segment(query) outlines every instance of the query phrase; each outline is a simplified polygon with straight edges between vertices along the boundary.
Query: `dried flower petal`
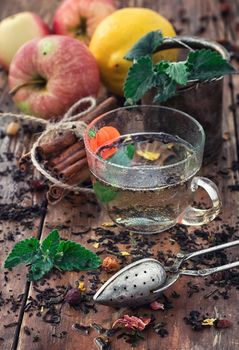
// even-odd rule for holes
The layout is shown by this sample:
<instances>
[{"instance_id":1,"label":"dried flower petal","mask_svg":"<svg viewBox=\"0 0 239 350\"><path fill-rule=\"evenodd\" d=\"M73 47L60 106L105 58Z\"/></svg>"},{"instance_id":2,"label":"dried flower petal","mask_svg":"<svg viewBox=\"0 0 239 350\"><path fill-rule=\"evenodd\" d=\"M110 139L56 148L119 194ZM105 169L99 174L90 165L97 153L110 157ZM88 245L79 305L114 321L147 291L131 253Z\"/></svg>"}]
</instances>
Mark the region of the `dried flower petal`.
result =
<instances>
[{"instance_id":1,"label":"dried flower petal","mask_svg":"<svg viewBox=\"0 0 239 350\"><path fill-rule=\"evenodd\" d=\"M123 256L129 256L130 254L130 253L126 251L123 251L119 253Z\"/></svg>"},{"instance_id":2,"label":"dried flower petal","mask_svg":"<svg viewBox=\"0 0 239 350\"><path fill-rule=\"evenodd\" d=\"M86 290L85 284L84 281L80 281L78 287L78 288L81 292L85 292Z\"/></svg>"},{"instance_id":3,"label":"dried flower petal","mask_svg":"<svg viewBox=\"0 0 239 350\"><path fill-rule=\"evenodd\" d=\"M124 140L123 142L131 141L132 139L133 138L129 135L127 135Z\"/></svg>"},{"instance_id":4,"label":"dried flower petal","mask_svg":"<svg viewBox=\"0 0 239 350\"><path fill-rule=\"evenodd\" d=\"M101 224L101 226L106 227L114 227L115 226L114 222L105 222Z\"/></svg>"},{"instance_id":5,"label":"dried flower petal","mask_svg":"<svg viewBox=\"0 0 239 350\"><path fill-rule=\"evenodd\" d=\"M151 309L156 311L157 310L164 310L164 304L160 303L156 301L155 301L151 303L150 302L150 307Z\"/></svg>"},{"instance_id":6,"label":"dried flower petal","mask_svg":"<svg viewBox=\"0 0 239 350\"><path fill-rule=\"evenodd\" d=\"M112 328L114 328L118 326L125 327L126 329L139 330L141 331L144 330L147 325L151 322L151 318L142 317L138 317L134 316L124 315L124 316L116 320L113 324Z\"/></svg>"},{"instance_id":7,"label":"dried flower petal","mask_svg":"<svg viewBox=\"0 0 239 350\"><path fill-rule=\"evenodd\" d=\"M217 320L214 318L207 318L209 319L204 319L201 324L204 326L214 326L214 322Z\"/></svg>"},{"instance_id":8,"label":"dried flower petal","mask_svg":"<svg viewBox=\"0 0 239 350\"><path fill-rule=\"evenodd\" d=\"M158 160L160 156L160 152L154 152L143 150L145 151L139 150L138 149L136 153L140 156L147 160L153 161Z\"/></svg>"},{"instance_id":9,"label":"dried flower petal","mask_svg":"<svg viewBox=\"0 0 239 350\"><path fill-rule=\"evenodd\" d=\"M167 143L167 148L168 150L172 150L174 146L174 143L169 143L168 145Z\"/></svg>"},{"instance_id":10,"label":"dried flower petal","mask_svg":"<svg viewBox=\"0 0 239 350\"><path fill-rule=\"evenodd\" d=\"M93 244L93 247L96 249L98 249L100 245L97 241L96 243Z\"/></svg>"},{"instance_id":11,"label":"dried flower petal","mask_svg":"<svg viewBox=\"0 0 239 350\"><path fill-rule=\"evenodd\" d=\"M109 257L104 258L102 265L102 267L105 271L110 272L116 271L119 270L120 265L119 264L119 260L118 262L117 258L108 256Z\"/></svg>"}]
</instances>

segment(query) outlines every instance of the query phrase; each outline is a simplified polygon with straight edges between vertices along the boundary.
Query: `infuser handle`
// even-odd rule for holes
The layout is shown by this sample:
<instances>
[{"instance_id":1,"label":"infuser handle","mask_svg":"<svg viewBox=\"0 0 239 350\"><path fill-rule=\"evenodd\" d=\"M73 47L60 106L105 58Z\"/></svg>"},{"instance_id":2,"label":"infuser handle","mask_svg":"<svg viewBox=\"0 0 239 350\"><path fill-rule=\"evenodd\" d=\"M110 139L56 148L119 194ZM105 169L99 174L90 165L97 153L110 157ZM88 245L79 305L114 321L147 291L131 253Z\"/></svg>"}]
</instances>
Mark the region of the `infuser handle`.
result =
<instances>
[{"instance_id":1,"label":"infuser handle","mask_svg":"<svg viewBox=\"0 0 239 350\"><path fill-rule=\"evenodd\" d=\"M197 256L198 256L212 252L223 249L231 247L238 245L239 245L239 240L235 240L235 241L230 242L219 245L213 247L207 248L197 251L187 254L183 256L183 261L185 261Z\"/></svg>"},{"instance_id":2,"label":"infuser handle","mask_svg":"<svg viewBox=\"0 0 239 350\"><path fill-rule=\"evenodd\" d=\"M199 277L203 277L222 271L232 268L239 267L239 261L235 261L237 262L230 263L217 267L207 269L195 270L182 270L180 271L180 275L186 275Z\"/></svg>"}]
</instances>

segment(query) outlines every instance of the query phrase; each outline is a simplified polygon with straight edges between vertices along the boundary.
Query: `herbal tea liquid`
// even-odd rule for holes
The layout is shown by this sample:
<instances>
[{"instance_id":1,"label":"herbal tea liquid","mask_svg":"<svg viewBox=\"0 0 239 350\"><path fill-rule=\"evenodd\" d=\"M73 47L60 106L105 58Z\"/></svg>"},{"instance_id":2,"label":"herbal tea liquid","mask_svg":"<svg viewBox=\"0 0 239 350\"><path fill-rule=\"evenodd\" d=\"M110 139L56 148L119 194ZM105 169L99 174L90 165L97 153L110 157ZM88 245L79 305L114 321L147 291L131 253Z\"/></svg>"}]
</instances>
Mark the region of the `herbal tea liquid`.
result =
<instances>
[{"instance_id":1,"label":"herbal tea liquid","mask_svg":"<svg viewBox=\"0 0 239 350\"><path fill-rule=\"evenodd\" d=\"M163 133L139 133L122 136L111 144L103 145L97 152L98 156L105 158L108 153L107 161L124 167L148 169L152 167L155 172L155 167L164 167L191 159L190 168L190 176L177 174L171 174L166 180L166 184L159 186L154 183L154 177L141 176L143 178L127 178L126 174L124 183L124 172L120 173L121 179L121 186L118 186L117 177L107 172L107 181L103 180L92 173L94 188L97 196L100 202L105 206L112 220L126 229L130 227L131 231L149 233L162 231L174 225L185 207L192 202L192 192L190 188L190 179L197 170L194 160L195 154L191 146L179 138ZM195 166L195 171L191 171L193 166Z\"/></svg>"}]
</instances>

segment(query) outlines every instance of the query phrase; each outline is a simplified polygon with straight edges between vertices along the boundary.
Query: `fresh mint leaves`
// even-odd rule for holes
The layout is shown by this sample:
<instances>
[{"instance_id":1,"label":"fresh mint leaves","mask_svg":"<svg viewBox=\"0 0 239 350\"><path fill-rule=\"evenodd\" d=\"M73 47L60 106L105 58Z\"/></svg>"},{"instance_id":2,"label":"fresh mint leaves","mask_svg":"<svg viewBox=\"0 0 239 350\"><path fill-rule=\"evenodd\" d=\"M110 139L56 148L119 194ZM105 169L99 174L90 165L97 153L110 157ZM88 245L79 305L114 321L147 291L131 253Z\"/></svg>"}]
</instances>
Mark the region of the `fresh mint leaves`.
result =
<instances>
[{"instance_id":1,"label":"fresh mint leaves","mask_svg":"<svg viewBox=\"0 0 239 350\"><path fill-rule=\"evenodd\" d=\"M148 90L154 86L155 82L155 74L152 59L148 56L138 58L137 62L130 67L127 79L125 84L124 91L125 97L128 103L129 104L133 104L141 98Z\"/></svg>"},{"instance_id":2,"label":"fresh mint leaves","mask_svg":"<svg viewBox=\"0 0 239 350\"><path fill-rule=\"evenodd\" d=\"M128 60L136 60L143 56L151 55L152 54L156 51L159 46L159 45L163 43L163 37L161 32L159 31L153 31L148 33L139 40L131 49L125 56L124 58Z\"/></svg>"},{"instance_id":3,"label":"fresh mint leaves","mask_svg":"<svg viewBox=\"0 0 239 350\"><path fill-rule=\"evenodd\" d=\"M16 266L19 264L23 263L27 264L31 264L33 260L34 260L36 255L39 250L39 241L35 238L31 238L22 241L16 244L9 255L5 262L4 267L7 268L11 268Z\"/></svg>"},{"instance_id":4,"label":"fresh mint leaves","mask_svg":"<svg viewBox=\"0 0 239 350\"><path fill-rule=\"evenodd\" d=\"M56 255L57 249L59 245L60 241L60 239L59 234L57 230L54 230L49 233L49 234L43 241L41 245L41 251L45 257L46 256L52 258Z\"/></svg>"},{"instance_id":5,"label":"fresh mint leaves","mask_svg":"<svg viewBox=\"0 0 239 350\"><path fill-rule=\"evenodd\" d=\"M177 84L176 83L174 80L172 80L165 75L163 76L161 76L160 87L158 85L158 90L155 95L154 97L154 101L159 103L164 102L175 95L176 93Z\"/></svg>"},{"instance_id":6,"label":"fresh mint leaves","mask_svg":"<svg viewBox=\"0 0 239 350\"><path fill-rule=\"evenodd\" d=\"M54 262L54 266L61 270L67 271L76 270L82 270L97 269L101 263L101 261L99 257L91 251L85 248L79 244L75 242L71 241L61 241L58 247L57 253Z\"/></svg>"},{"instance_id":7,"label":"fresh mint leaves","mask_svg":"<svg viewBox=\"0 0 239 350\"><path fill-rule=\"evenodd\" d=\"M218 52L210 50L203 49L189 53L186 63L185 63L188 68L189 74L189 79L194 80L196 79L202 81L220 77L224 75L232 73L235 71L229 62L222 58L222 57Z\"/></svg>"},{"instance_id":8,"label":"fresh mint leaves","mask_svg":"<svg viewBox=\"0 0 239 350\"><path fill-rule=\"evenodd\" d=\"M30 281L34 281L40 279L54 267L64 271L81 270L95 269L99 267L101 263L101 259L94 253L75 242L68 240L61 240L57 230L53 230L49 234L43 241L41 245L36 238L27 239L17 243L12 250L5 261L4 266L6 268L12 268L21 263L30 264L28 277Z\"/></svg>"},{"instance_id":9,"label":"fresh mint leaves","mask_svg":"<svg viewBox=\"0 0 239 350\"><path fill-rule=\"evenodd\" d=\"M234 73L235 71L231 64L226 60L217 52L212 50L206 49L197 50L189 52L187 60L178 62L164 61L154 64L152 58L152 54L156 52L159 46L163 41L162 34L158 31L148 33L137 42L127 54L125 58L133 61L133 65L129 69L127 77L124 84L124 94L126 101L126 105L132 105L138 102L144 95L148 91L154 87L156 91L154 101L159 102L164 102L176 94L177 86L185 86L189 82L193 80L204 81L220 77L225 75Z\"/></svg>"},{"instance_id":10,"label":"fresh mint leaves","mask_svg":"<svg viewBox=\"0 0 239 350\"><path fill-rule=\"evenodd\" d=\"M165 68L165 73L171 80L176 82L177 84L184 85L187 83L189 74L189 69L187 65L183 62L170 62L170 63L166 69Z\"/></svg>"},{"instance_id":11,"label":"fresh mint leaves","mask_svg":"<svg viewBox=\"0 0 239 350\"><path fill-rule=\"evenodd\" d=\"M104 185L97 181L93 184L93 188L99 201L103 203L107 203L113 200L117 197L117 190L112 189L107 186Z\"/></svg>"},{"instance_id":12,"label":"fresh mint leaves","mask_svg":"<svg viewBox=\"0 0 239 350\"><path fill-rule=\"evenodd\" d=\"M53 268L54 264L52 259L47 256L45 256L39 252L34 260L31 264L30 269L29 267L28 280L31 281L35 281L40 279Z\"/></svg>"},{"instance_id":13,"label":"fresh mint leaves","mask_svg":"<svg viewBox=\"0 0 239 350\"><path fill-rule=\"evenodd\" d=\"M109 163L112 163L118 165L125 166L129 166L131 163L135 153L135 146L131 144L128 145L118 150L117 151L112 157L108 159Z\"/></svg>"}]
</instances>

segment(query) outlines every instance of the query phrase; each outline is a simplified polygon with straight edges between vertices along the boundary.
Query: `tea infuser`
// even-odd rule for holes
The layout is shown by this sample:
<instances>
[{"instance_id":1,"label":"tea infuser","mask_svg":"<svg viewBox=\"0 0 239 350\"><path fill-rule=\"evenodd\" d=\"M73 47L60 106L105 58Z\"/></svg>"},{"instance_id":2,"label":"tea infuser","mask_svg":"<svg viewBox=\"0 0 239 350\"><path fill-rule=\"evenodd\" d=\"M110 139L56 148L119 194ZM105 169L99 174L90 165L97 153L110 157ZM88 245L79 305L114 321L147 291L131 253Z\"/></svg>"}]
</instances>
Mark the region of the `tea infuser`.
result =
<instances>
[{"instance_id":1,"label":"tea infuser","mask_svg":"<svg viewBox=\"0 0 239 350\"><path fill-rule=\"evenodd\" d=\"M239 245L239 239L231 242L208 248L197 251L187 254L178 253L174 264L170 267L165 267L157 260L150 258L141 259L128 265L116 273L105 283L102 286L93 297L94 301L101 304L118 307L131 306L137 306L149 303L159 298L160 294L178 280L181 275L196 276L204 277L214 273L222 271L239 266L239 261L232 262L221 266L196 270L181 269L181 265L186 261L192 258L215 251Z\"/></svg>"}]
</instances>

